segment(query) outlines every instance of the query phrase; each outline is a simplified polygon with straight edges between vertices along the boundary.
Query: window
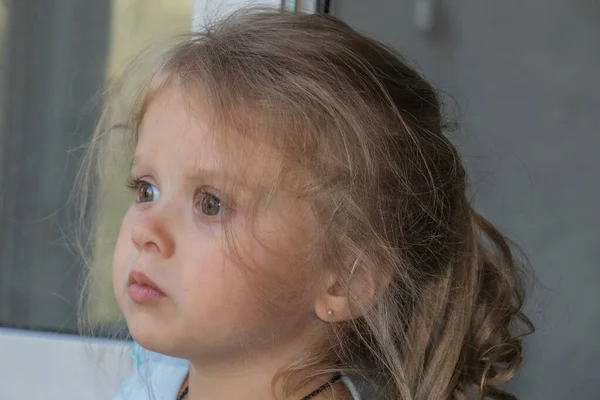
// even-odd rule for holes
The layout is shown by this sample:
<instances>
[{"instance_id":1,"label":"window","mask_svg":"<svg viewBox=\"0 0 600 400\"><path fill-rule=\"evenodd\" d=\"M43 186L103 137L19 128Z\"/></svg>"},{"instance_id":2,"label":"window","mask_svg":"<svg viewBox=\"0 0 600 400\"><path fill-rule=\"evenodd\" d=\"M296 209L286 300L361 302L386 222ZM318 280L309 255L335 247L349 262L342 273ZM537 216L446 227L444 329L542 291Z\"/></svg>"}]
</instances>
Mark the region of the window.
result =
<instances>
[{"instance_id":1,"label":"window","mask_svg":"<svg viewBox=\"0 0 600 400\"><path fill-rule=\"evenodd\" d=\"M189 31L192 18L193 0L67 0L63 1L35 0L6 0L0 3L0 188L0 326L67 332L76 332L76 310L81 270L76 256L68 246L70 205L69 198L78 169L81 155L80 149L93 131L100 107L98 94L106 78L122 69L132 56L154 40ZM113 303L109 268L97 270L104 283L93 289L100 299L96 314L97 319L118 318L118 311ZM118 230L119 218L108 215L101 228L107 230ZM99 248L101 258L110 264L112 248Z\"/></svg>"},{"instance_id":2,"label":"window","mask_svg":"<svg viewBox=\"0 0 600 400\"><path fill-rule=\"evenodd\" d=\"M0 326L66 333L77 333L77 309L82 269L72 244L74 204L70 199L83 152L83 146L91 136L102 107L100 93L107 78L119 73L139 51L155 41L191 31L202 26L205 14L214 17L248 4L307 11L328 10L329 1L293 1L269 0L249 2L244 0L66 0L0 0ZM119 228L122 212L130 199L124 197L125 190L117 184L111 190L109 207L103 210L98 228L101 239L94 245L94 284L90 289L94 300L90 315L94 322L102 323L120 319L120 313L113 299L110 271L113 243Z\"/></svg>"}]
</instances>

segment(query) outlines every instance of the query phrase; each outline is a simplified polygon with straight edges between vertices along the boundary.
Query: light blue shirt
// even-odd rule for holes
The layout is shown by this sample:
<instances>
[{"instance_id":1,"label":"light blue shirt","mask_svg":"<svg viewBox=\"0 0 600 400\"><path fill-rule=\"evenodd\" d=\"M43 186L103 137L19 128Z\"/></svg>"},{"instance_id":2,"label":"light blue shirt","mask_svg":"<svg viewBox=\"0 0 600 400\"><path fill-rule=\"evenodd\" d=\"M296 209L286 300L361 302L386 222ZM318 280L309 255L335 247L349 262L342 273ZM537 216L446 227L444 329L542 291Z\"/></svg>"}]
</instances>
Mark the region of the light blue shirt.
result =
<instances>
[{"instance_id":1,"label":"light blue shirt","mask_svg":"<svg viewBox=\"0 0 600 400\"><path fill-rule=\"evenodd\" d=\"M133 363L133 373L131 377L123 382L112 400L175 400L180 390L182 384L187 375L189 365L187 360L174 358L148 351L135 343L131 346L130 353ZM348 376L343 375L342 380L352 395L353 400L367 400L361 396L359 387Z\"/></svg>"}]
</instances>

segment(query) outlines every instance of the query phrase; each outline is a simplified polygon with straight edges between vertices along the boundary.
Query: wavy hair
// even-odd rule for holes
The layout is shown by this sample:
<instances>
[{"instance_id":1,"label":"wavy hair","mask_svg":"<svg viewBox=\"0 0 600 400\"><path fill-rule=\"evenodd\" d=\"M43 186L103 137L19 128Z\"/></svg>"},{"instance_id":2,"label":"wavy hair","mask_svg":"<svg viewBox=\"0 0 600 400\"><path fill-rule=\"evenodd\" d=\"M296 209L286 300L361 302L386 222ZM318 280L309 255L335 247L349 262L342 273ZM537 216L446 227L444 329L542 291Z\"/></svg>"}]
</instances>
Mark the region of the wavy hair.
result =
<instances>
[{"instance_id":1,"label":"wavy hair","mask_svg":"<svg viewBox=\"0 0 600 400\"><path fill-rule=\"evenodd\" d=\"M351 297L356 319L333 325L327 345L281 372L277 378L286 382L283 395L293 392L292 384L336 369L360 375L376 385L382 398L398 400L444 400L488 396L495 399L516 398L499 387L513 376L523 360L518 326L532 327L522 312L523 296L522 268L506 238L472 207L467 196L467 178L460 156L447 136L439 93L393 50L360 34L336 18L325 15L309 15L262 11L238 13L178 42L153 64L150 77L133 100L132 123L126 125L132 141L148 104L159 90L169 85L179 85L191 99L202 97L202 103L210 105L215 123L224 131L258 131L290 161L280 174L298 173L297 193L311 202L320 232L312 250L317 249L326 268L333 270L348 287L365 275L386 277L386 283L369 304ZM103 170L94 155L105 158L102 142L109 136L106 130L98 129L83 175ZM272 182L272 191L282 180Z\"/></svg>"}]
</instances>

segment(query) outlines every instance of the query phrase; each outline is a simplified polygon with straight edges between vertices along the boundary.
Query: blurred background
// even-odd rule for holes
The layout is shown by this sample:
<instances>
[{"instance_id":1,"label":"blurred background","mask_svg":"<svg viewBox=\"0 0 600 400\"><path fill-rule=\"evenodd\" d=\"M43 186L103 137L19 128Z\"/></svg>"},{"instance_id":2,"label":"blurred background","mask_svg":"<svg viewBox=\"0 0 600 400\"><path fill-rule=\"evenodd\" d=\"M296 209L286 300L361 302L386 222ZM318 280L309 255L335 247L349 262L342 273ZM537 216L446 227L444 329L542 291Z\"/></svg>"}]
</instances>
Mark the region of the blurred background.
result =
<instances>
[{"instance_id":1,"label":"blurred background","mask_svg":"<svg viewBox=\"0 0 600 400\"><path fill-rule=\"evenodd\" d=\"M478 209L521 247L530 259L535 275L535 286L528 299L527 310L538 331L525 340L525 365L510 387L520 399L598 398L597 389L600 384L600 171L600 2L595 0L507 0L499 3L476 0L333 0L326 2L304 2L301 7L314 10L317 3L357 29L397 49L442 90L454 97L448 101L462 128L452 136L460 147L471 176L473 201ZM99 93L107 78L121 71L141 49L156 41L198 27L210 10L225 12L246 2L203 0L0 0L0 328L0 392L2 398L12 360L19 356L11 345L17 337L46 332L54 338L72 338L76 331L76 308L81 267L69 244L69 200L81 155L81 147L91 135L100 109ZM100 284L92 289L98 300L94 315L97 321L119 321L108 278L111 253L111 241L104 246L97 269ZM120 213L108 211L102 217L101 229L111 233L118 229ZM300 7L300 2L284 1L284 8ZM270 6L281 7L280 1L270 1Z\"/></svg>"}]
</instances>

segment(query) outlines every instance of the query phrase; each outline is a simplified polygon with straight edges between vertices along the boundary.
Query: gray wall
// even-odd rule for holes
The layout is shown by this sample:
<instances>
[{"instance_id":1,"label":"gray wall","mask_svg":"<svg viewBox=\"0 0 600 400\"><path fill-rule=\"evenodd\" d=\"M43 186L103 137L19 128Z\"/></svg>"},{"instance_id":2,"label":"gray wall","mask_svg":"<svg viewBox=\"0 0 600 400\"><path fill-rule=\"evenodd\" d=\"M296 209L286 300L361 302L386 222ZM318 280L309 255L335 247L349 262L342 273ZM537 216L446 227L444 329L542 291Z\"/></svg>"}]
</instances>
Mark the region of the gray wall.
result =
<instances>
[{"instance_id":1,"label":"gray wall","mask_svg":"<svg viewBox=\"0 0 600 400\"><path fill-rule=\"evenodd\" d=\"M527 309L538 331L525 340L525 365L511 386L520 399L600 399L600 189L600 2L593 0L509 0L503 1L459 0L437 1L437 19L432 32L424 33L414 28L413 17L415 0L333 0L333 13L358 29L393 46L410 59L416 61L427 76L458 100L463 128L456 138L471 174L476 207L521 246L529 257L537 278L536 286L530 294Z\"/></svg>"}]
</instances>

